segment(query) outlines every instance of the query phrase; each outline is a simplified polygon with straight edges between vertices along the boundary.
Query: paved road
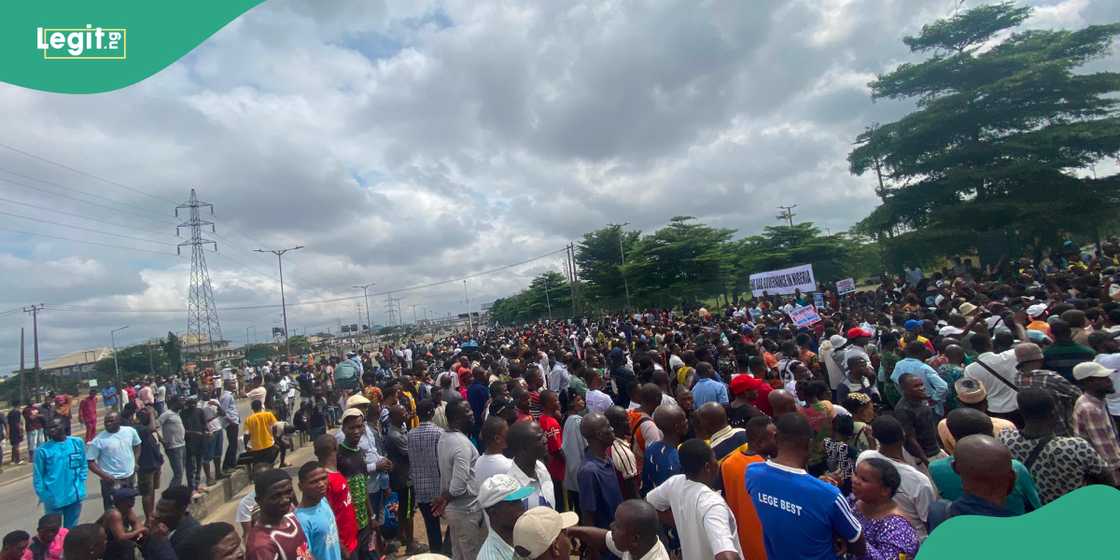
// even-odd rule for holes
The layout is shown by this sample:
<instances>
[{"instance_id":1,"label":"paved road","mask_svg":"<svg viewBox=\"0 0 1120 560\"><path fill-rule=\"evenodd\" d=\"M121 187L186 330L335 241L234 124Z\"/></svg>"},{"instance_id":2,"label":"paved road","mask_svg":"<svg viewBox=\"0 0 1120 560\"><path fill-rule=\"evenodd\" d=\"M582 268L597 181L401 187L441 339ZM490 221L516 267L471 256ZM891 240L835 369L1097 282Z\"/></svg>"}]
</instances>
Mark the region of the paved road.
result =
<instances>
[{"instance_id":1,"label":"paved road","mask_svg":"<svg viewBox=\"0 0 1120 560\"><path fill-rule=\"evenodd\" d=\"M5 482L0 482L0 513L0 535L19 529L33 533L38 519L43 513L43 509L34 491L30 471L27 474ZM95 521L103 512L100 489L99 479L91 473L87 481L87 494L82 510L80 521L84 523ZM171 469L165 457L161 478L161 486L159 490L166 488L171 478ZM249 400L243 399L237 403L243 420L249 413ZM140 504L138 500L136 510L140 512ZM80 437L82 433L74 433Z\"/></svg>"}]
</instances>

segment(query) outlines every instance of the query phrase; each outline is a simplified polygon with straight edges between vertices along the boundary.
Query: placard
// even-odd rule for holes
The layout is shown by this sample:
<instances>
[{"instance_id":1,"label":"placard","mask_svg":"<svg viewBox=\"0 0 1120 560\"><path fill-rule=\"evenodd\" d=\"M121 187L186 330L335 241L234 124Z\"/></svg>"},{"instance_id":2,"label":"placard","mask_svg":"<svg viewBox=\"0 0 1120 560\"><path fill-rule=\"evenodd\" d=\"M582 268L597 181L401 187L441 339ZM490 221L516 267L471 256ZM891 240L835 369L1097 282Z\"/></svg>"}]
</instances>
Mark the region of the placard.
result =
<instances>
[{"instance_id":1,"label":"placard","mask_svg":"<svg viewBox=\"0 0 1120 560\"><path fill-rule=\"evenodd\" d=\"M771 294L791 294L798 290L805 293L816 291L816 284L811 264L807 264L789 268L758 273L750 275L749 279L753 296L762 296L764 292Z\"/></svg>"},{"instance_id":2,"label":"placard","mask_svg":"<svg viewBox=\"0 0 1120 560\"><path fill-rule=\"evenodd\" d=\"M788 314L797 327L808 327L822 320L818 313L815 306L809 305L796 308L789 312Z\"/></svg>"},{"instance_id":3,"label":"placard","mask_svg":"<svg viewBox=\"0 0 1120 560\"><path fill-rule=\"evenodd\" d=\"M838 295L844 295L850 293L857 291L856 290L855 282L853 278L847 278L837 281L836 286Z\"/></svg>"}]
</instances>

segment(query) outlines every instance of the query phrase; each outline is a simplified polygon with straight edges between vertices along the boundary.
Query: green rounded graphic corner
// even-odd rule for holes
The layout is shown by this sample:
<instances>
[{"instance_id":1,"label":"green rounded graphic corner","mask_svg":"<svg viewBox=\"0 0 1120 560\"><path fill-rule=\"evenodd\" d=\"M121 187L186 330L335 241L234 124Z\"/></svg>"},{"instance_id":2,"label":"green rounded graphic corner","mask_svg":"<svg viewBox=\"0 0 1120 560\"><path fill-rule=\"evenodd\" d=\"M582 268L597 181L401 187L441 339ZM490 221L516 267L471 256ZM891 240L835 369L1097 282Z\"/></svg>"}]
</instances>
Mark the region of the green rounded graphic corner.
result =
<instances>
[{"instance_id":1,"label":"green rounded graphic corner","mask_svg":"<svg viewBox=\"0 0 1120 560\"><path fill-rule=\"evenodd\" d=\"M1004 518L969 516L952 518L936 529L919 549L916 560L947 560L967 558L1101 558L1110 556L1113 552L1107 539L1091 537L1109 534L1115 524L1115 512L1120 510L1120 490L1109 486L1093 485L1078 489L1030 513L1021 516Z\"/></svg>"},{"instance_id":2,"label":"green rounded graphic corner","mask_svg":"<svg viewBox=\"0 0 1120 560\"><path fill-rule=\"evenodd\" d=\"M7 4L0 22L0 48L4 54L0 63L0 81L27 88L50 92L83 94L107 92L128 86L154 75L184 56L224 26L264 0L206 0L190 3L171 3L137 0L63 1L59 0L21 1Z\"/></svg>"}]
</instances>

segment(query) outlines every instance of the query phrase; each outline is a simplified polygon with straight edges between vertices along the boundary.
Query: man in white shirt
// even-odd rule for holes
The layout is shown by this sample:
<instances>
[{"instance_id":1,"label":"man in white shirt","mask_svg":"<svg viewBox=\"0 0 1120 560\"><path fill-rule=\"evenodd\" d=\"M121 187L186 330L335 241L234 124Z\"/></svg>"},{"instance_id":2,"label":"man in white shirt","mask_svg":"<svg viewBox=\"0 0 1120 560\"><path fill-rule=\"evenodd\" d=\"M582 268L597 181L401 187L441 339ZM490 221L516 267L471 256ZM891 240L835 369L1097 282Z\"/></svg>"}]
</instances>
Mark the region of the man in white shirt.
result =
<instances>
[{"instance_id":1,"label":"man in white shirt","mask_svg":"<svg viewBox=\"0 0 1120 560\"><path fill-rule=\"evenodd\" d=\"M526 497L529 507L545 506L558 510L554 483L543 461L548 458L547 443L543 430L537 422L517 422L508 430L508 445L513 454L513 464L506 473L521 485L532 488L533 492Z\"/></svg>"},{"instance_id":2,"label":"man in white shirt","mask_svg":"<svg viewBox=\"0 0 1120 560\"><path fill-rule=\"evenodd\" d=\"M486 419L480 432L480 442L483 448L483 453L475 463L473 485L478 488L489 478L498 474L506 474L513 464L512 460L504 456L503 452L507 446L507 439L508 425L505 420L498 416L491 416Z\"/></svg>"},{"instance_id":3,"label":"man in white shirt","mask_svg":"<svg viewBox=\"0 0 1120 560\"><path fill-rule=\"evenodd\" d=\"M691 439L682 444L678 451L683 474L673 476L655 488L646 496L646 500L659 511L671 510L681 544L682 558L690 559L738 560L743 558L738 536L735 517L722 497L709 487L720 475L720 469L710 448L702 439Z\"/></svg>"},{"instance_id":4,"label":"man in white shirt","mask_svg":"<svg viewBox=\"0 0 1120 560\"><path fill-rule=\"evenodd\" d=\"M964 376L981 381L987 390L988 412L992 415L1013 421L1018 412L1017 396L1018 370L1018 362L1013 349L998 354L991 351L991 339L984 335L974 334L970 339L973 349L979 353L975 361L964 368Z\"/></svg>"},{"instance_id":5,"label":"man in white shirt","mask_svg":"<svg viewBox=\"0 0 1120 560\"><path fill-rule=\"evenodd\" d=\"M571 355L567 354L560 360L556 361L551 370L546 378L547 382L547 388L552 391L559 393L564 392L568 388L570 375L565 363L571 362Z\"/></svg>"},{"instance_id":6,"label":"man in white shirt","mask_svg":"<svg viewBox=\"0 0 1120 560\"><path fill-rule=\"evenodd\" d=\"M670 556L658 537L660 524L657 512L648 502L638 499L632 499L624 502L617 507L611 531L590 527L574 527L567 529L568 534L598 549L606 549L623 560L669 560Z\"/></svg>"}]
</instances>

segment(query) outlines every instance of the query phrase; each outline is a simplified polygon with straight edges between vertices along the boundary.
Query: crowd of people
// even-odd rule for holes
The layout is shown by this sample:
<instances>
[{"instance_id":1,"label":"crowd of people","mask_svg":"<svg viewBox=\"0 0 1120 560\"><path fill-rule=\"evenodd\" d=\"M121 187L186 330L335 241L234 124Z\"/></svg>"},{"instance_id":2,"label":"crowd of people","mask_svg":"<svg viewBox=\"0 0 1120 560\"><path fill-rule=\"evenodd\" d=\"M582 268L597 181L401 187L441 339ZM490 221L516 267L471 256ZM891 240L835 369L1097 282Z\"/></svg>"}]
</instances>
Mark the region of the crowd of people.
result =
<instances>
[{"instance_id":1,"label":"crowd of people","mask_svg":"<svg viewBox=\"0 0 1120 560\"><path fill-rule=\"evenodd\" d=\"M46 441L34 451L36 489L47 511L35 537L19 531L4 538L3 560L61 553L67 558L233 558L243 552L254 560L363 560L395 555L441 554L457 559L558 559L571 557L642 559L912 558L945 520L959 516L1009 517L1030 512L1088 484L1116 485L1120 477L1120 396L1120 277L1114 257L1072 257L1038 263L1023 259L996 272L975 270L966 260L928 276L914 268L869 290L841 295L827 290L816 321L798 326L793 310L814 303L810 294L762 295L713 313L703 308L485 328L313 361L222 372L218 379L160 404L140 393L87 441L69 435L61 415L45 420ZM238 528L222 523L200 525L187 514L192 499L239 464L253 472L253 488L238 507ZM94 527L76 524L88 472L100 478L106 514ZM292 432L305 431L316 455L293 475L282 469ZM162 457L171 460L175 478L155 501ZM242 422L233 399L244 392L253 410ZM425 538L413 534L417 509Z\"/></svg>"}]
</instances>

